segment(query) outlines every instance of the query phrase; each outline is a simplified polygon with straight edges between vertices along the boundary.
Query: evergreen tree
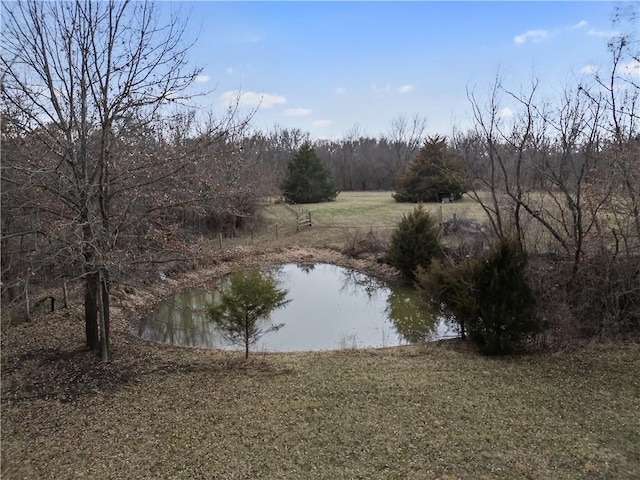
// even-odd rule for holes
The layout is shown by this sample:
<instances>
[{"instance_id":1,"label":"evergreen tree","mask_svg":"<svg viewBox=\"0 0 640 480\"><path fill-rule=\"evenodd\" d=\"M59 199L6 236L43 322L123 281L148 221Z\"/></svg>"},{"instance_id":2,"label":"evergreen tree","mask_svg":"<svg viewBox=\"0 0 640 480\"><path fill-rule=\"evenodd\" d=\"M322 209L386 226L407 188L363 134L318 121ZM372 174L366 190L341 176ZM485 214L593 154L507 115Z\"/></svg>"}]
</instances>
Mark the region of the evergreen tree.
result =
<instances>
[{"instance_id":1,"label":"evergreen tree","mask_svg":"<svg viewBox=\"0 0 640 480\"><path fill-rule=\"evenodd\" d=\"M313 147L309 142L305 142L293 158L289 161L285 179L281 187L285 200L290 203L313 203L336 200L337 192L333 180L329 171L318 157Z\"/></svg>"},{"instance_id":2,"label":"evergreen tree","mask_svg":"<svg viewBox=\"0 0 640 480\"><path fill-rule=\"evenodd\" d=\"M418 267L427 268L434 257L440 254L441 249L440 242L440 230L438 224L431 214L423 209L421 204L408 215L403 215L402 219L392 234L387 254L389 263L401 271L405 278L411 280L415 278L415 274Z\"/></svg>"},{"instance_id":3,"label":"evergreen tree","mask_svg":"<svg viewBox=\"0 0 640 480\"><path fill-rule=\"evenodd\" d=\"M497 244L486 260L477 264L474 275L476 313L468 325L469 336L480 348L484 354L503 354L517 351L535 334L539 332L539 324L534 315L534 297L525 277L525 272L527 261L526 255L520 246L516 241L504 239Z\"/></svg>"},{"instance_id":4,"label":"evergreen tree","mask_svg":"<svg viewBox=\"0 0 640 480\"><path fill-rule=\"evenodd\" d=\"M453 151L448 148L444 137L436 136L426 140L424 145L420 150L417 156L408 163L405 170L398 175L396 192L393 196L397 202L439 202L443 196L453 196L453 199L459 199L466 190L466 185L464 167L457 159Z\"/></svg>"},{"instance_id":5,"label":"evergreen tree","mask_svg":"<svg viewBox=\"0 0 640 480\"><path fill-rule=\"evenodd\" d=\"M525 271L527 258L517 241L502 239L486 258L451 266L435 262L426 270L420 270L417 275L419 284L432 311L437 315L443 315L451 322L458 323L464 338L465 329L471 341L477 345L483 353L491 355L510 353L520 350L532 336L540 331L540 325L534 314L534 296L526 280Z\"/></svg>"},{"instance_id":6,"label":"evergreen tree","mask_svg":"<svg viewBox=\"0 0 640 480\"><path fill-rule=\"evenodd\" d=\"M245 347L245 358L248 358L250 346L256 343L262 335L272 331L277 331L283 324L264 326L260 324L260 320L267 320L273 311L286 305L289 301L284 299L288 292L277 288L277 280L271 275L263 273L258 270L232 272L230 278L230 283L223 289L221 303L209 306L210 319L222 330L224 336L231 342Z\"/></svg>"}]
</instances>

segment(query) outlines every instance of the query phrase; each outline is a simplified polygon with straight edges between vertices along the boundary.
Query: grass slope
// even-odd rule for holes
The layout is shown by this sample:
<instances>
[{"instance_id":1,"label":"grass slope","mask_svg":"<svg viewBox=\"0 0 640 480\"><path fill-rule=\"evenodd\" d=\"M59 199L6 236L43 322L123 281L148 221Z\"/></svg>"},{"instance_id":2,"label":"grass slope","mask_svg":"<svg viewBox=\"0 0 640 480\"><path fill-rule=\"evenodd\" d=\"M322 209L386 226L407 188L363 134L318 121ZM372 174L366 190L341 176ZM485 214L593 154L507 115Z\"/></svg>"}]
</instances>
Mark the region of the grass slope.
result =
<instances>
[{"instance_id":1,"label":"grass slope","mask_svg":"<svg viewBox=\"0 0 640 480\"><path fill-rule=\"evenodd\" d=\"M3 431L2 462L3 478L79 478L356 479L593 479L635 479L640 473L640 389L637 373L640 369L639 346L592 346L570 352L498 359L483 358L457 343L380 350L258 355L246 365L239 355L166 347L117 338L131 354L110 364L96 366L85 352L69 351L62 355L53 348L7 358L5 367L2 417ZM28 324L15 327L26 335Z\"/></svg>"}]
</instances>

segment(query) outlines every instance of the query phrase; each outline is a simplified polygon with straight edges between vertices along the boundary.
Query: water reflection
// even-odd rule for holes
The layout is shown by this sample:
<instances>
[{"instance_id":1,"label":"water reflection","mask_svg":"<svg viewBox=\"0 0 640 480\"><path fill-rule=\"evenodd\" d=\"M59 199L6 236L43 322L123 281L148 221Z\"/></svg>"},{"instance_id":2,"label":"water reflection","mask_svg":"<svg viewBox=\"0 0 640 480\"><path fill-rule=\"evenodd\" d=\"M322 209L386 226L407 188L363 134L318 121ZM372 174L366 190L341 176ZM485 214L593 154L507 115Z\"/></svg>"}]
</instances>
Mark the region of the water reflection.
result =
<instances>
[{"instance_id":1,"label":"water reflection","mask_svg":"<svg viewBox=\"0 0 640 480\"><path fill-rule=\"evenodd\" d=\"M301 351L346 348L364 348L392 346L438 339L456 335L444 323L429 317L420 307L420 299L413 290L397 285L392 285L356 271L327 264L288 264L267 270L279 281L278 287L289 291L288 297L292 300L285 308L274 312L268 322L285 325L278 332L265 335L255 346L254 351ZM234 349L208 319L207 305L220 299L216 292L220 285L213 285L210 291L188 290L161 303L154 314L140 321L134 331L142 338L165 343L212 348Z\"/></svg>"},{"instance_id":2,"label":"water reflection","mask_svg":"<svg viewBox=\"0 0 640 480\"><path fill-rule=\"evenodd\" d=\"M421 298L418 292L397 286L389 286L389 294L387 298L387 313L389 317L393 322L398 332L408 341L412 343L424 342L437 337L437 323L435 318L428 315L425 311L425 307Z\"/></svg>"}]
</instances>

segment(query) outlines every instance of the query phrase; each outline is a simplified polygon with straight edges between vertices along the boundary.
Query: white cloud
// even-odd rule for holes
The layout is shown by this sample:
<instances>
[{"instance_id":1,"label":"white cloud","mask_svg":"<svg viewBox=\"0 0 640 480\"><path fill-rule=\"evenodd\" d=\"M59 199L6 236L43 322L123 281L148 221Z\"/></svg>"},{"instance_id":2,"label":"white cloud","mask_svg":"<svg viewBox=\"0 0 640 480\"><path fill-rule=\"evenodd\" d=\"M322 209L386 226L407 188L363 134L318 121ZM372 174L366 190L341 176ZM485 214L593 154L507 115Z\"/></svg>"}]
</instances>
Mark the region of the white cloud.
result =
<instances>
[{"instance_id":1,"label":"white cloud","mask_svg":"<svg viewBox=\"0 0 640 480\"><path fill-rule=\"evenodd\" d=\"M498 112L498 117L501 118L508 118L513 116L515 114L514 113L509 107L505 107Z\"/></svg>"},{"instance_id":2,"label":"white cloud","mask_svg":"<svg viewBox=\"0 0 640 480\"><path fill-rule=\"evenodd\" d=\"M311 115L312 111L312 109L299 108L288 108L290 109L285 109L282 113L282 115L287 116L292 116L296 117L303 116L307 116Z\"/></svg>"},{"instance_id":3,"label":"white cloud","mask_svg":"<svg viewBox=\"0 0 640 480\"><path fill-rule=\"evenodd\" d=\"M226 71L227 74L231 74L235 73L235 72L234 68L230 66L231 67L227 67L225 71Z\"/></svg>"},{"instance_id":4,"label":"white cloud","mask_svg":"<svg viewBox=\"0 0 640 480\"><path fill-rule=\"evenodd\" d=\"M206 83L210 81L211 79L212 78L208 75L203 75L201 74L196 76L195 81L197 83Z\"/></svg>"},{"instance_id":5,"label":"white cloud","mask_svg":"<svg viewBox=\"0 0 640 480\"><path fill-rule=\"evenodd\" d=\"M283 95L264 93L260 93L248 91L246 92L241 92L237 90L224 92L219 99L228 104L235 104L237 101L239 106L257 107L266 108L271 108L276 105L286 103L287 99Z\"/></svg>"},{"instance_id":6,"label":"white cloud","mask_svg":"<svg viewBox=\"0 0 640 480\"><path fill-rule=\"evenodd\" d=\"M379 86L376 84L371 85L371 90L375 93L387 93L391 91L391 85L387 84L383 86Z\"/></svg>"},{"instance_id":7,"label":"white cloud","mask_svg":"<svg viewBox=\"0 0 640 480\"><path fill-rule=\"evenodd\" d=\"M620 34L616 31L610 31L591 29L587 31L588 35L596 36L606 38L614 37Z\"/></svg>"},{"instance_id":8,"label":"white cloud","mask_svg":"<svg viewBox=\"0 0 640 480\"><path fill-rule=\"evenodd\" d=\"M408 93L414 90L416 88L412 85L408 84L407 85L403 85L398 88L398 92L403 93Z\"/></svg>"},{"instance_id":9,"label":"white cloud","mask_svg":"<svg viewBox=\"0 0 640 480\"><path fill-rule=\"evenodd\" d=\"M315 120L317 121L313 121L311 124L312 127L327 127L331 125L333 121L329 120Z\"/></svg>"},{"instance_id":10,"label":"white cloud","mask_svg":"<svg viewBox=\"0 0 640 480\"><path fill-rule=\"evenodd\" d=\"M521 45L525 43L525 42L529 40L535 43L542 41L546 39L550 36L548 30L530 30L522 34L514 37L514 41L516 45Z\"/></svg>"},{"instance_id":11,"label":"white cloud","mask_svg":"<svg viewBox=\"0 0 640 480\"><path fill-rule=\"evenodd\" d=\"M588 64L581 68L580 71L582 74L589 75L595 74L598 70L597 66L592 64Z\"/></svg>"},{"instance_id":12,"label":"white cloud","mask_svg":"<svg viewBox=\"0 0 640 480\"><path fill-rule=\"evenodd\" d=\"M587 22L585 20L581 20L581 21L572 26L571 29L578 29L583 28L587 26Z\"/></svg>"},{"instance_id":13,"label":"white cloud","mask_svg":"<svg viewBox=\"0 0 640 480\"><path fill-rule=\"evenodd\" d=\"M622 72L628 75L640 76L640 61L636 60L632 60L628 62L620 65L621 69Z\"/></svg>"},{"instance_id":14,"label":"white cloud","mask_svg":"<svg viewBox=\"0 0 640 480\"><path fill-rule=\"evenodd\" d=\"M347 93L347 91L346 87L339 87L335 88L335 93L339 95L343 95Z\"/></svg>"}]
</instances>

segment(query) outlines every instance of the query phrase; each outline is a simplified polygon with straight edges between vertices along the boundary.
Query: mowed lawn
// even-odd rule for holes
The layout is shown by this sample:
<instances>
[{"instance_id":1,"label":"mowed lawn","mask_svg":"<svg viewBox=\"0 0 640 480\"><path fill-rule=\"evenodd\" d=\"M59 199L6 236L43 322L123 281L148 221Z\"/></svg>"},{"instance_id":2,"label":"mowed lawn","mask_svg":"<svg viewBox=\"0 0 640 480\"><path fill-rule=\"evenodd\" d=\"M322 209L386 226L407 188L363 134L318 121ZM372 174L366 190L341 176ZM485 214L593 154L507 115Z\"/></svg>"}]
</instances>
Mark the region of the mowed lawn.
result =
<instances>
[{"instance_id":1,"label":"mowed lawn","mask_svg":"<svg viewBox=\"0 0 640 480\"><path fill-rule=\"evenodd\" d=\"M640 479L640 353L638 345L585 347L570 351L494 359L482 357L455 341L444 344L376 350L256 355L246 364L239 354L210 352L150 345L136 346L136 353L87 372L77 365L82 353L20 357L6 360L8 373L3 376L2 440L2 478L102 479L135 478L291 479ZM15 368L32 372L19 386L13 383Z\"/></svg>"},{"instance_id":2,"label":"mowed lawn","mask_svg":"<svg viewBox=\"0 0 640 480\"><path fill-rule=\"evenodd\" d=\"M82 349L84 338L81 308L40 315L30 322L2 327L2 479L442 479L640 479L640 347L637 343L576 345L560 350L503 358L482 357L461 340L386 349L270 354L256 353L245 363L240 353L180 348L144 342L130 335L129 322L139 315L122 291L112 300L112 361L104 365ZM281 228L277 246L268 234L255 233L255 238L245 239L240 254L251 256L251 243L267 258L269 244L281 251L297 245L337 246L352 229L392 224L415 206L395 203L388 193L342 193L334 203L307 205L317 223L310 229L296 233ZM457 204L425 206L444 215L477 215L473 202L465 200ZM291 222L291 212L278 204L266 208L265 229Z\"/></svg>"},{"instance_id":3,"label":"mowed lawn","mask_svg":"<svg viewBox=\"0 0 640 480\"><path fill-rule=\"evenodd\" d=\"M415 209L418 205L410 203L397 203L392 196L392 192L340 192L334 202L303 204L295 207L311 212L313 228L303 228L296 233L295 214L282 204L276 204L266 207L262 214L265 223L264 230L254 238L255 241L264 240L271 242L276 240L281 244L324 246L341 248L356 234L363 235L371 231L383 240L387 239L402 217ZM426 203L422 206L438 220L465 219L477 222L484 222L485 218L481 206L465 195L461 200L451 204Z\"/></svg>"},{"instance_id":4,"label":"mowed lawn","mask_svg":"<svg viewBox=\"0 0 640 480\"><path fill-rule=\"evenodd\" d=\"M335 201L309 204L300 204L300 208L310 211L318 226L356 226L360 227L373 226L394 226L400 221L401 217L416 208L416 204L408 203L399 203L394 200L391 192L340 192ZM459 201L447 204L431 203L424 203L423 207L437 217L441 214L445 220L456 216L477 219L482 216L482 208L475 202L466 196Z\"/></svg>"}]
</instances>

